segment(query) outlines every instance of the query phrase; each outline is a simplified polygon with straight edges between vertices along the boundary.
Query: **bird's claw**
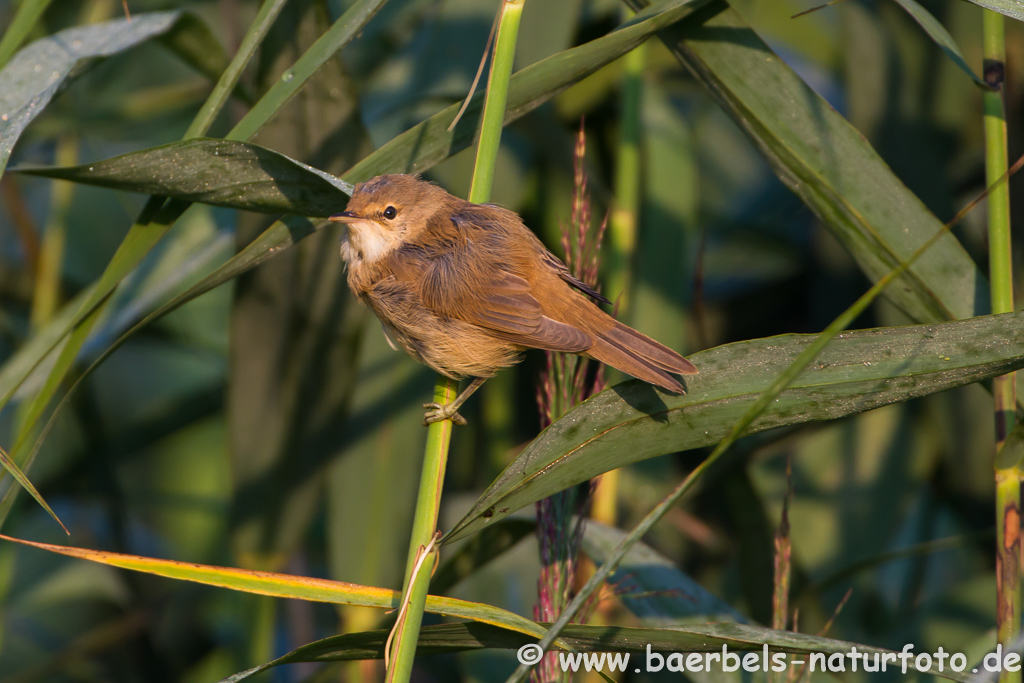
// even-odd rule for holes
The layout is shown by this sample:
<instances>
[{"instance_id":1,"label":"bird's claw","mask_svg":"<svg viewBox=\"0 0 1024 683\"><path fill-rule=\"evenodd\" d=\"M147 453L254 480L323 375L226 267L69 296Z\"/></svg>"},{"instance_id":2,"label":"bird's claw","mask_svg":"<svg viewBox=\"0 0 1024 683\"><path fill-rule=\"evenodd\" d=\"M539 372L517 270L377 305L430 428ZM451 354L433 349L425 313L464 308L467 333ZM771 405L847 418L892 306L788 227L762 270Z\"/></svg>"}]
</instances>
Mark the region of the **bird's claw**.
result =
<instances>
[{"instance_id":1,"label":"bird's claw","mask_svg":"<svg viewBox=\"0 0 1024 683\"><path fill-rule=\"evenodd\" d=\"M465 426L468 422L458 413L456 408L452 408L449 404L441 404L436 402L424 403L422 407L430 409L425 414L423 424L427 426L432 423L450 419L454 423L461 426Z\"/></svg>"}]
</instances>

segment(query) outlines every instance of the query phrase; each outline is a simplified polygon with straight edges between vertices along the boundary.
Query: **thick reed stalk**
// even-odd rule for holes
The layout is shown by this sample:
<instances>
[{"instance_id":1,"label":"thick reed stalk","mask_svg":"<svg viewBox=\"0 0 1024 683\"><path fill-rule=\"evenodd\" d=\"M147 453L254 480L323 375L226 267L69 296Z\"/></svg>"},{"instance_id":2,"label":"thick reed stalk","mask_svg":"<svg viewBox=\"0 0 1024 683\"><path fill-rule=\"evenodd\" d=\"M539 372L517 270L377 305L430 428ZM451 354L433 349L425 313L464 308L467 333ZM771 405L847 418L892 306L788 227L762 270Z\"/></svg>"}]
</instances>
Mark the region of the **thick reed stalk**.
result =
<instances>
[{"instance_id":1,"label":"thick reed stalk","mask_svg":"<svg viewBox=\"0 0 1024 683\"><path fill-rule=\"evenodd\" d=\"M401 609L396 623L386 679L390 683L407 683L411 676L433 562L433 552L424 558L425 551L433 545L453 423L448 420L432 423L429 428L409 550ZM483 113L475 167L469 200L477 203L486 202L489 198L493 182L495 162L500 144L508 86L511 78L517 34L525 0L508 0L502 5L494 54L491 65ZM441 375L435 385L434 402L449 403L456 397L458 383Z\"/></svg>"},{"instance_id":2,"label":"thick reed stalk","mask_svg":"<svg viewBox=\"0 0 1024 683\"><path fill-rule=\"evenodd\" d=\"M1015 640L1020 630L1020 515L1022 472L1014 463L1004 467L997 457L995 466L996 488L997 544L996 552L997 636L999 642L1005 644ZM983 17L984 75L986 82L995 89L983 95L987 183L992 186L1006 174L1008 163L1004 95L1005 58L1006 54L1004 19L1001 14L986 10ZM988 199L988 216L991 296L993 313L1005 313L1014 311L1011 247L1009 189L1007 183L1000 183L991 189ZM1016 400L1015 374L994 378L993 385L997 454L1014 426ZM1022 681L1020 672L1003 671L1000 675L1001 683Z\"/></svg>"}]
</instances>

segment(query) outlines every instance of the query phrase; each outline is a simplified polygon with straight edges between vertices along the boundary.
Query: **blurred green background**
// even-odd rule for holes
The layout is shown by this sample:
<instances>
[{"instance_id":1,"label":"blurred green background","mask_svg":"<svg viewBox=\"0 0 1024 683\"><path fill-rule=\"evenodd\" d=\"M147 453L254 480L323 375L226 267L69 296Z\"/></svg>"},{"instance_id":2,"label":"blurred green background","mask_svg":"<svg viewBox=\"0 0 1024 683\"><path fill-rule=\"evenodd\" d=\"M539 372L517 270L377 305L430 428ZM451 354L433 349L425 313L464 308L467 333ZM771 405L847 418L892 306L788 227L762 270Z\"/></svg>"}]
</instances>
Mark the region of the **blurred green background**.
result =
<instances>
[{"instance_id":1,"label":"blurred green background","mask_svg":"<svg viewBox=\"0 0 1024 683\"><path fill-rule=\"evenodd\" d=\"M334 229L323 232L142 330L85 381L57 422L29 476L72 532L70 542L34 500L22 495L3 532L16 537L195 562L281 571L396 588L401 580L424 437L420 416L434 376L387 345L377 322L348 294ZM976 385L846 419L751 437L705 479L698 495L664 519L646 539L665 556L754 622L771 623L773 539L786 491L785 462L792 460L793 606L799 608L798 630L817 634L850 589L829 636L898 649L905 643L981 654L995 636L991 395ZM841 245L773 174L749 140L657 40L646 45L640 104L641 192L637 243L625 273L623 320L683 353L747 338L820 330L867 288L868 281ZM373 628L380 613L264 598L143 576L4 544L0 546L0 681L214 681L327 635ZM946 221L984 186L980 92L898 5L886 0L849 0L794 20L805 0L733 0L732 4L775 51L854 125L937 217ZM481 57L497 4L478 0L394 0L254 140L336 175L418 121L465 97ZM8 358L53 311L39 301L35 267L44 260L59 271L58 305L70 300L100 275L146 198L8 173L0 183L0 360ZM180 139L212 84L152 41L92 66L34 121L16 148L12 163L83 163ZM517 211L556 253L572 209L573 138L583 118L595 222L611 207L622 120L623 65L616 61L505 129L492 200ZM196 205L122 287L79 357L79 373L133 322L265 229L270 217ZM471 423L454 434L442 519L450 525L539 429L535 382L544 357L538 353L487 384L463 411ZM517 69L611 31L624 18L624 6L611 0L527 1L517 54ZM345 1L292 0L243 81L258 95L346 8ZM530 615L536 594L537 548L532 536L450 593ZM621 471L616 526L630 529L706 452L658 457ZM130 1L131 13L183 7L201 16L232 55L258 7L252 0ZM511 652L423 658L416 681L499 681L515 664ZM922 2L948 28L971 65L981 64L981 12L960 0ZM53 0L34 36L122 15L118 0ZM1007 98L1012 160L1019 150L1024 32L1010 21ZM378 680L378 663L277 668L260 680ZM455 194L467 194L474 152L467 149L427 174ZM971 213L954 232L983 270L987 259L984 208ZM856 327L909 324L904 314L882 299ZM12 442L18 401L0 413L0 444ZM222 136L247 108L233 100L211 133ZM890 558L890 553L953 537L941 550ZM601 616L625 625L640 621L611 603ZM0 0L0 27L6 26L18 3ZM677 678L630 674L632 682Z\"/></svg>"}]
</instances>

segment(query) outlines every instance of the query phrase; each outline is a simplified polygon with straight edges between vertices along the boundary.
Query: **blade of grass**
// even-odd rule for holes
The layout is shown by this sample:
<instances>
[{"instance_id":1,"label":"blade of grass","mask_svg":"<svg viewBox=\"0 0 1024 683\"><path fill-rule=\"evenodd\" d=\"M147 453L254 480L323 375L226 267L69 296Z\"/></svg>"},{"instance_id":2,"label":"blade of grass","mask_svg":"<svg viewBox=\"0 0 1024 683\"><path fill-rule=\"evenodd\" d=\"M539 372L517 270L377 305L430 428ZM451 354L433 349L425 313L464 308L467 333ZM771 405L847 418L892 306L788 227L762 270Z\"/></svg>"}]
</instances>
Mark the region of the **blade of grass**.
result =
<instances>
[{"instance_id":1,"label":"blade of grass","mask_svg":"<svg viewBox=\"0 0 1024 683\"><path fill-rule=\"evenodd\" d=\"M629 533L607 560L590 578L538 644L544 652L578 611L582 608L593 592L604 583L630 549L691 489L707 469L712 466L783 391L788 387L834 338L849 326L892 282L909 269L912 264L943 238L954 224L991 192L991 184L983 195L967 205L949 222L916 249L910 257L880 279L853 304L836 318L777 378L732 427L729 433L701 463ZM506 681L512 683L524 680L532 667L522 663ZM1006 183L1010 175L1024 165L1023 155L1009 171L997 180L997 184Z\"/></svg>"},{"instance_id":2,"label":"blade of grass","mask_svg":"<svg viewBox=\"0 0 1024 683\"><path fill-rule=\"evenodd\" d=\"M185 133L184 138L202 137L208 132L230 95L236 88L242 73L247 67L287 0L264 0L253 21L243 38L236 53Z\"/></svg>"},{"instance_id":3,"label":"blade of grass","mask_svg":"<svg viewBox=\"0 0 1024 683\"><path fill-rule=\"evenodd\" d=\"M780 178L823 222L853 255L862 270L873 282L899 264L940 227L940 222L888 167L861 134L775 54L725 1L713 0L694 17L661 33L662 39L679 62L687 68L746 133ZM990 294L987 279L953 235L948 236L914 265L886 295L918 323L982 315L990 310ZM623 0L634 9L648 6L650 0ZM1024 391L1024 375L1018 377L1018 394ZM1000 8L1020 3L997 1Z\"/></svg>"},{"instance_id":4,"label":"blade of grass","mask_svg":"<svg viewBox=\"0 0 1024 683\"><path fill-rule=\"evenodd\" d=\"M394 658L387 670L387 682L392 683L407 683L411 677L425 602L432 572L415 570L418 558L423 549L434 544L442 492L453 422L445 421L430 423L407 563L405 583L407 590L403 598L408 604L408 610L395 626ZM486 93L469 202L480 203L488 201L493 183L494 172L504 121L519 26L525 0L505 0L502 4ZM439 375L434 392L434 402L448 404L456 398L458 382Z\"/></svg>"},{"instance_id":5,"label":"blade of grass","mask_svg":"<svg viewBox=\"0 0 1024 683\"><path fill-rule=\"evenodd\" d=\"M588 75L639 45L653 34L686 18L710 0L667 0L648 7L615 30L603 37L552 56L517 72L510 83L504 118L506 124L526 114ZM389 172L419 173L448 158L454 153L470 146L476 137L483 95L476 94L452 131L447 130L460 108L460 104L454 104L396 137L344 174L345 179L354 182L368 179L382 172L380 168L397 169Z\"/></svg>"},{"instance_id":6,"label":"blade of grass","mask_svg":"<svg viewBox=\"0 0 1024 683\"><path fill-rule=\"evenodd\" d=\"M4 450L0 447L0 463L22 488L26 490L49 515L59 524L66 534L70 535L69 531L42 497L34 486L11 459Z\"/></svg>"},{"instance_id":7,"label":"blade of grass","mask_svg":"<svg viewBox=\"0 0 1024 683\"><path fill-rule=\"evenodd\" d=\"M980 87L987 91L993 90L993 85L988 83L976 74L967 63L959 48L953 38L941 23L929 12L915 0L893 0L899 5L918 23L953 63L965 73Z\"/></svg>"},{"instance_id":8,"label":"blade of grass","mask_svg":"<svg viewBox=\"0 0 1024 683\"><path fill-rule=\"evenodd\" d=\"M388 0L360 0L350 8L294 63L242 119L228 135L226 139L245 140L250 138L297 93L300 88L330 59L334 57L350 40L356 36Z\"/></svg>"},{"instance_id":9,"label":"blade of grass","mask_svg":"<svg viewBox=\"0 0 1024 683\"><path fill-rule=\"evenodd\" d=\"M0 539L79 559L166 578L203 584L248 593L284 598L339 604L355 605L391 610L399 605L401 594L395 590L303 576L191 563L28 541L0 534ZM543 633L544 629L531 620L489 605L439 596L428 596L424 608L431 613L468 619L538 637Z\"/></svg>"},{"instance_id":10,"label":"blade of grass","mask_svg":"<svg viewBox=\"0 0 1024 683\"><path fill-rule=\"evenodd\" d=\"M0 40L0 69L2 69L23 43L38 21L52 2L52 0L23 0L10 24Z\"/></svg>"}]
</instances>

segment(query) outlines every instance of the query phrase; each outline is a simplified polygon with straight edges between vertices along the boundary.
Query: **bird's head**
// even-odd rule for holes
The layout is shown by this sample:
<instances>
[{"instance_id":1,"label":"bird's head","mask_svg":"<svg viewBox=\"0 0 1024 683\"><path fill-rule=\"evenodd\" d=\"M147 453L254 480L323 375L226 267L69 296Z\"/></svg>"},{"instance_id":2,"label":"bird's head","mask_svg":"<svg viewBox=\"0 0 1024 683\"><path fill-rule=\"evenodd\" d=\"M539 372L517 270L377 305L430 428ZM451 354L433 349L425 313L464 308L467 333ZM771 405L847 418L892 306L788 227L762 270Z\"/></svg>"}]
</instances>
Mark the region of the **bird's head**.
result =
<instances>
[{"instance_id":1,"label":"bird's head","mask_svg":"<svg viewBox=\"0 0 1024 683\"><path fill-rule=\"evenodd\" d=\"M356 186L345 211L330 217L331 221L348 224L347 236L342 245L342 257L348 262L372 263L382 258L425 229L429 222L438 212L448 209L453 198L443 189L412 175L390 174L375 177Z\"/></svg>"}]
</instances>

